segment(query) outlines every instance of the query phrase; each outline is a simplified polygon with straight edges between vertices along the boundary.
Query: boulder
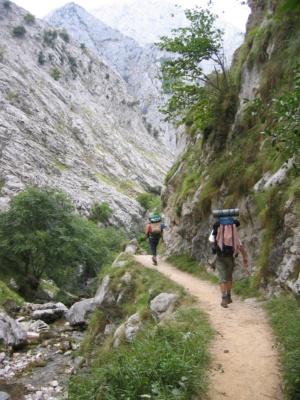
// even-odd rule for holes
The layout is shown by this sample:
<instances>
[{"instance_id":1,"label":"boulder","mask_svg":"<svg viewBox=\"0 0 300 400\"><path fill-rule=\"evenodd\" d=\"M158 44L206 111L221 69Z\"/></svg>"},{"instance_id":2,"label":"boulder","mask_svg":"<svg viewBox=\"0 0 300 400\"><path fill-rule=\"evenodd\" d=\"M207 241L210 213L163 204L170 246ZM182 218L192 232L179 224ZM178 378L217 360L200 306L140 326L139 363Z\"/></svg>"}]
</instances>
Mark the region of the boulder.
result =
<instances>
[{"instance_id":1,"label":"boulder","mask_svg":"<svg viewBox=\"0 0 300 400\"><path fill-rule=\"evenodd\" d=\"M34 306L35 309L32 313L32 318L35 320L41 320L47 323L49 323L61 318L64 317L68 309L67 308L64 304L60 303L45 303L47 304L42 304Z\"/></svg>"},{"instance_id":2,"label":"boulder","mask_svg":"<svg viewBox=\"0 0 300 400\"><path fill-rule=\"evenodd\" d=\"M11 346L14 350L22 347L26 344L27 335L26 333L17 322L10 317L2 310L0 310L0 342L6 346Z\"/></svg>"},{"instance_id":3,"label":"boulder","mask_svg":"<svg viewBox=\"0 0 300 400\"><path fill-rule=\"evenodd\" d=\"M1 391L0 394L0 400L10 400L12 399L10 395L8 393L4 392Z\"/></svg>"},{"instance_id":4,"label":"boulder","mask_svg":"<svg viewBox=\"0 0 300 400\"><path fill-rule=\"evenodd\" d=\"M118 347L122 340L123 339L124 339L130 342L134 341L135 338L138 331L139 331L142 324L141 322L141 318L139 313L133 314L135 315L130 316L126 322L119 326L114 335L114 342L113 347Z\"/></svg>"},{"instance_id":5,"label":"boulder","mask_svg":"<svg viewBox=\"0 0 300 400\"><path fill-rule=\"evenodd\" d=\"M76 303L72 305L65 315L67 320L70 324L72 326L85 326L89 323L89 319L94 310L96 306L95 300L96 299L92 298L90 299L86 299Z\"/></svg>"},{"instance_id":6,"label":"boulder","mask_svg":"<svg viewBox=\"0 0 300 400\"><path fill-rule=\"evenodd\" d=\"M110 287L109 286L110 278L108 275L104 277L98 290L95 297L95 303L96 307L103 311L103 312L111 317L117 317L121 315L121 311L117 305L117 294L116 296Z\"/></svg>"},{"instance_id":7,"label":"boulder","mask_svg":"<svg viewBox=\"0 0 300 400\"><path fill-rule=\"evenodd\" d=\"M159 322L172 313L173 310L177 300L179 296L177 294L161 293L151 301L150 306L151 314L155 321Z\"/></svg>"}]
</instances>

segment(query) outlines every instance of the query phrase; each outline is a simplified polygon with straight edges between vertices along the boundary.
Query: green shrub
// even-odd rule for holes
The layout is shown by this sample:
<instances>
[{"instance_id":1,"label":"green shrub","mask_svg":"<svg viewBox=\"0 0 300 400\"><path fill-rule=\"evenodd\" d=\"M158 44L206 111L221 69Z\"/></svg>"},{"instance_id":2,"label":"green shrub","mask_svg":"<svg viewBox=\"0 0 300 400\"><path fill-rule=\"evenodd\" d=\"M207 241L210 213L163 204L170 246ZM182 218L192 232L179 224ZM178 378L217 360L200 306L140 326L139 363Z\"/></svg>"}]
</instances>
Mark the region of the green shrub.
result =
<instances>
[{"instance_id":1,"label":"green shrub","mask_svg":"<svg viewBox=\"0 0 300 400\"><path fill-rule=\"evenodd\" d=\"M42 65L45 63L45 57L42 51L40 51L38 55L38 63Z\"/></svg>"},{"instance_id":2,"label":"green shrub","mask_svg":"<svg viewBox=\"0 0 300 400\"><path fill-rule=\"evenodd\" d=\"M25 35L26 31L25 27L23 26L17 26L13 28L13 32L14 36L21 37Z\"/></svg>"},{"instance_id":3,"label":"green shrub","mask_svg":"<svg viewBox=\"0 0 300 400\"><path fill-rule=\"evenodd\" d=\"M142 207L146 209L146 210L154 213L155 214L160 214L161 212L160 196L157 196L153 194L146 193L142 193L137 196L137 200Z\"/></svg>"},{"instance_id":4,"label":"green shrub","mask_svg":"<svg viewBox=\"0 0 300 400\"><path fill-rule=\"evenodd\" d=\"M59 79L61 75L61 71L57 68L55 67L53 68L52 69L50 75L53 79L57 80Z\"/></svg>"},{"instance_id":5,"label":"green shrub","mask_svg":"<svg viewBox=\"0 0 300 400\"><path fill-rule=\"evenodd\" d=\"M111 217L113 213L113 209L109 208L109 203L105 202L101 203L95 202L92 207L91 213L89 219L95 222L107 222Z\"/></svg>"},{"instance_id":6,"label":"green shrub","mask_svg":"<svg viewBox=\"0 0 300 400\"><path fill-rule=\"evenodd\" d=\"M3 308L3 306L7 300L11 300L15 301L20 307L23 303L23 299L16 293L10 289L9 288L4 282L0 281L0 308ZM0 268L1 281L3 279L2 276L2 268Z\"/></svg>"},{"instance_id":7,"label":"green shrub","mask_svg":"<svg viewBox=\"0 0 300 400\"><path fill-rule=\"evenodd\" d=\"M68 63L69 61L70 68L73 73L76 72L78 65L77 67L77 62L75 57L74 57L70 54L68 54Z\"/></svg>"},{"instance_id":8,"label":"green shrub","mask_svg":"<svg viewBox=\"0 0 300 400\"><path fill-rule=\"evenodd\" d=\"M31 24L35 23L35 17L34 15L30 13L26 13L23 18L24 18L24 21L29 24Z\"/></svg>"},{"instance_id":9,"label":"green shrub","mask_svg":"<svg viewBox=\"0 0 300 400\"><path fill-rule=\"evenodd\" d=\"M8 93L7 100L10 102L12 102L15 97L16 97L17 93L17 92L16 90L12 90Z\"/></svg>"},{"instance_id":10,"label":"green shrub","mask_svg":"<svg viewBox=\"0 0 300 400\"><path fill-rule=\"evenodd\" d=\"M45 44L50 45L48 46L53 46L55 41L57 37L57 31L53 30L44 30L43 40Z\"/></svg>"},{"instance_id":11,"label":"green shrub","mask_svg":"<svg viewBox=\"0 0 300 400\"><path fill-rule=\"evenodd\" d=\"M68 33L64 30L60 32L59 35L64 41L64 42L69 43L70 39L70 37Z\"/></svg>"}]
</instances>

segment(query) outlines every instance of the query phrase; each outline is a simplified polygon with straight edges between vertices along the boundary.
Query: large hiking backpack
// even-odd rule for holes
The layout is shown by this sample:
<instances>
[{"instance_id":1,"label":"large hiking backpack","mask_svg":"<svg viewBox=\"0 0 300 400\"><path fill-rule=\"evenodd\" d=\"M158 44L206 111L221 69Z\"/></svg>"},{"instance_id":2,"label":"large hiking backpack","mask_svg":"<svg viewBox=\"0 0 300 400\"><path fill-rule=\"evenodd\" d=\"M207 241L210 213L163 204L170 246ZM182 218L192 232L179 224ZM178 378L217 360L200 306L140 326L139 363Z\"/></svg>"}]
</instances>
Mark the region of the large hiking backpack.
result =
<instances>
[{"instance_id":1,"label":"large hiking backpack","mask_svg":"<svg viewBox=\"0 0 300 400\"><path fill-rule=\"evenodd\" d=\"M234 253L234 249L235 245L234 240L234 225L238 226L240 225L239 221L235 220L233 217L227 216L229 217L220 217L217 222L213 225L215 240L215 245L217 254L220 256L228 257L233 255ZM224 240L225 226L229 226L231 229L231 245L225 245ZM218 230L220 226L223 226L222 243L222 247L219 246L216 239L217 238Z\"/></svg>"},{"instance_id":2,"label":"large hiking backpack","mask_svg":"<svg viewBox=\"0 0 300 400\"><path fill-rule=\"evenodd\" d=\"M161 221L157 222L154 222L149 225L151 225L151 229L152 233L156 234L160 234L162 229L162 225Z\"/></svg>"},{"instance_id":3,"label":"large hiking backpack","mask_svg":"<svg viewBox=\"0 0 300 400\"><path fill-rule=\"evenodd\" d=\"M162 229L162 223L160 217L155 216L151 218L150 219L150 238L155 239L159 239L161 235Z\"/></svg>"}]
</instances>

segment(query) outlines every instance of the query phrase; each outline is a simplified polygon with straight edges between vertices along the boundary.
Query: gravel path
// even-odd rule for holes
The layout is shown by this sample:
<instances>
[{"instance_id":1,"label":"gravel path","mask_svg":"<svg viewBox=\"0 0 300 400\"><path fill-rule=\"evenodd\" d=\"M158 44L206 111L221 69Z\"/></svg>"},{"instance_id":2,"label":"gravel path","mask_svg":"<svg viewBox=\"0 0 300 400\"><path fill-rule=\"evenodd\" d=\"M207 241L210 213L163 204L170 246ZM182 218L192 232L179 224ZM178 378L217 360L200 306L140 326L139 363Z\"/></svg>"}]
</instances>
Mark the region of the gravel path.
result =
<instances>
[{"instance_id":1,"label":"gravel path","mask_svg":"<svg viewBox=\"0 0 300 400\"><path fill-rule=\"evenodd\" d=\"M212 356L210 400L217 400L223 399L230 400L283 400L283 395L281 389L282 378L280 368L280 364L274 338L271 329L268 324L266 314L259 303L252 299L242 301L233 295L233 302L226 310L220 306L220 297L219 287L208 282L199 279L177 269L171 265L159 259L157 268L152 265L151 256L136 255L136 260L146 267L155 268L173 281L181 285L192 295L198 298L200 307L209 315L211 324L216 332L215 339L212 344L211 352Z\"/></svg>"}]
</instances>

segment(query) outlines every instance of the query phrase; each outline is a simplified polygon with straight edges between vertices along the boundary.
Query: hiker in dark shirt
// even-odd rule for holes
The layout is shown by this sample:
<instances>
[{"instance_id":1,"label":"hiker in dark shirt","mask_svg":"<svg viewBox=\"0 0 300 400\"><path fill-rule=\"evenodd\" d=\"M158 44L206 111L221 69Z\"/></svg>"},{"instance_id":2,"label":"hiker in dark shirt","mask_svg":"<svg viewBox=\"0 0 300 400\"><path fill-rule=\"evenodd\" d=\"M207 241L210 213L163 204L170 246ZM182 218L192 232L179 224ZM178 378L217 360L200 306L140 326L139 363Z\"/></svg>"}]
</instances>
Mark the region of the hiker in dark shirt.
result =
<instances>
[{"instance_id":1,"label":"hiker in dark shirt","mask_svg":"<svg viewBox=\"0 0 300 400\"><path fill-rule=\"evenodd\" d=\"M223 226L218 222L213 225L213 230L210 235L209 241L214 250L213 252L216 253L216 267L219 277L219 283L222 297L221 304L222 307L227 308L228 304L232 303L231 293L232 285L232 276L234 268L234 259L240 251L241 255L242 253L244 265L248 264L247 256L244 248L238 236L236 227L240 225L239 221L235 220L233 226ZM220 244L222 240L224 244Z\"/></svg>"},{"instance_id":2,"label":"hiker in dark shirt","mask_svg":"<svg viewBox=\"0 0 300 400\"><path fill-rule=\"evenodd\" d=\"M153 265L157 265L157 248L160 238L163 242L163 230L165 226L163 222L161 222L161 218L157 215L155 215L149 218L149 222L146 227L146 231L144 237L149 239L150 248L151 248L152 257Z\"/></svg>"}]
</instances>

